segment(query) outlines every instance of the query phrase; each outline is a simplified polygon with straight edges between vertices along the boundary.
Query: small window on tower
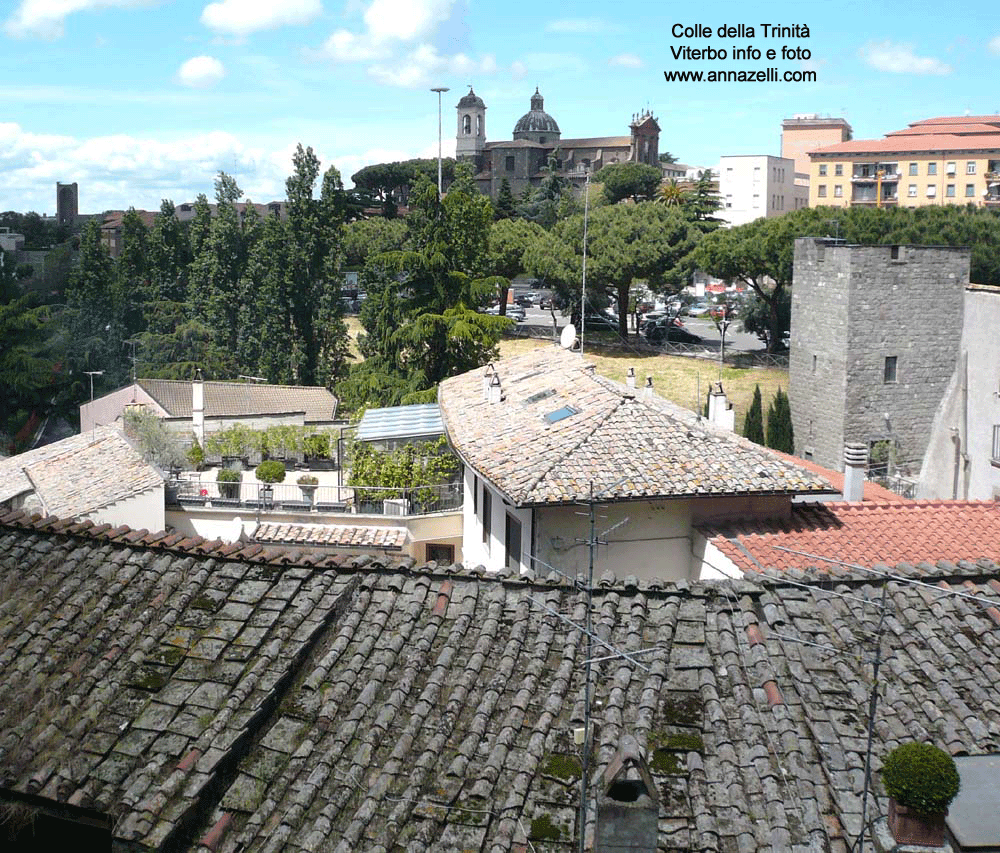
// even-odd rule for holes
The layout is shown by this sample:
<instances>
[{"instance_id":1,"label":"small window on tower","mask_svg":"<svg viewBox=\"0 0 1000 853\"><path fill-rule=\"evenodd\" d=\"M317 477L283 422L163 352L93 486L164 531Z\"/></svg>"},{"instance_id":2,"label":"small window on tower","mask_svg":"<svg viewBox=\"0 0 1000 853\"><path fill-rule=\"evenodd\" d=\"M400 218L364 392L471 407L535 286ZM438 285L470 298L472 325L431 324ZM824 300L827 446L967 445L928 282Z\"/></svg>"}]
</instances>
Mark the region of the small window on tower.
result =
<instances>
[{"instance_id":1,"label":"small window on tower","mask_svg":"<svg viewBox=\"0 0 1000 853\"><path fill-rule=\"evenodd\" d=\"M515 170L515 156L507 156L505 159L505 165L506 171L511 172Z\"/></svg>"},{"instance_id":2,"label":"small window on tower","mask_svg":"<svg viewBox=\"0 0 1000 853\"><path fill-rule=\"evenodd\" d=\"M463 133L467 135L471 134L471 118L468 114L463 117Z\"/></svg>"}]
</instances>

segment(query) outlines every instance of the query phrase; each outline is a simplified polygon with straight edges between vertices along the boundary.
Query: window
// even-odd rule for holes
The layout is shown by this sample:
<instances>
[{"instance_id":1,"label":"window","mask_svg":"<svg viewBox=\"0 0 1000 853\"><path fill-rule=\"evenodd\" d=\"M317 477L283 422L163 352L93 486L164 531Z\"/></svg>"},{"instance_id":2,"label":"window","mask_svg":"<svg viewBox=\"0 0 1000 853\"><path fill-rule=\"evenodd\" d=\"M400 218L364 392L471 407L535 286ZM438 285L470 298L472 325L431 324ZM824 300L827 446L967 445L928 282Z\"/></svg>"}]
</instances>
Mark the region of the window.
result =
<instances>
[{"instance_id":1,"label":"window","mask_svg":"<svg viewBox=\"0 0 1000 853\"><path fill-rule=\"evenodd\" d=\"M994 425L993 428L992 456L992 460L995 462L1000 463L1000 425Z\"/></svg>"},{"instance_id":2,"label":"window","mask_svg":"<svg viewBox=\"0 0 1000 853\"><path fill-rule=\"evenodd\" d=\"M975 184L965 184L965 197L969 198L974 197L975 193Z\"/></svg>"},{"instance_id":3,"label":"window","mask_svg":"<svg viewBox=\"0 0 1000 853\"><path fill-rule=\"evenodd\" d=\"M843 196L843 189L842 185L834 185L834 197L839 198Z\"/></svg>"},{"instance_id":4,"label":"window","mask_svg":"<svg viewBox=\"0 0 1000 853\"><path fill-rule=\"evenodd\" d=\"M823 177L827 176L827 164L819 164L819 176Z\"/></svg>"},{"instance_id":5,"label":"window","mask_svg":"<svg viewBox=\"0 0 1000 853\"><path fill-rule=\"evenodd\" d=\"M468 114L463 117L463 133L467 135L471 134L471 118Z\"/></svg>"},{"instance_id":6,"label":"window","mask_svg":"<svg viewBox=\"0 0 1000 853\"><path fill-rule=\"evenodd\" d=\"M929 162L927 166L927 175L931 176L937 174L937 163L933 162Z\"/></svg>"},{"instance_id":7,"label":"window","mask_svg":"<svg viewBox=\"0 0 1000 853\"><path fill-rule=\"evenodd\" d=\"M479 484L478 477L474 475L472 487L473 497L473 514L478 516L479 494Z\"/></svg>"},{"instance_id":8,"label":"window","mask_svg":"<svg viewBox=\"0 0 1000 853\"><path fill-rule=\"evenodd\" d=\"M454 560L455 546L450 544L438 543L428 543L426 546L426 560L436 562L442 565L454 565Z\"/></svg>"},{"instance_id":9,"label":"window","mask_svg":"<svg viewBox=\"0 0 1000 853\"><path fill-rule=\"evenodd\" d=\"M926 193L927 197L936 197L936 185L930 184L927 186Z\"/></svg>"},{"instance_id":10,"label":"window","mask_svg":"<svg viewBox=\"0 0 1000 853\"><path fill-rule=\"evenodd\" d=\"M972 175L976 174L976 161L967 161L966 166L966 175Z\"/></svg>"},{"instance_id":11,"label":"window","mask_svg":"<svg viewBox=\"0 0 1000 853\"><path fill-rule=\"evenodd\" d=\"M817 193L819 198L823 198L827 197L827 185L819 185Z\"/></svg>"},{"instance_id":12,"label":"window","mask_svg":"<svg viewBox=\"0 0 1000 853\"><path fill-rule=\"evenodd\" d=\"M567 405L549 413L543 416L545 421L550 424L555 423L571 416L579 412L579 409L577 409L572 406Z\"/></svg>"},{"instance_id":13,"label":"window","mask_svg":"<svg viewBox=\"0 0 1000 853\"><path fill-rule=\"evenodd\" d=\"M483 543L486 545L487 553L489 550L491 534L492 514L492 494L484 485L482 500L483 515L482 519L483 535Z\"/></svg>"},{"instance_id":14,"label":"window","mask_svg":"<svg viewBox=\"0 0 1000 853\"><path fill-rule=\"evenodd\" d=\"M917 184L909 184L907 193L908 197L917 197Z\"/></svg>"},{"instance_id":15,"label":"window","mask_svg":"<svg viewBox=\"0 0 1000 853\"><path fill-rule=\"evenodd\" d=\"M897 356L890 356L885 357L884 368L884 383L895 383L897 380Z\"/></svg>"},{"instance_id":16,"label":"window","mask_svg":"<svg viewBox=\"0 0 1000 853\"><path fill-rule=\"evenodd\" d=\"M955 197L956 193L956 189L955 184L946 184L946 197Z\"/></svg>"},{"instance_id":17,"label":"window","mask_svg":"<svg viewBox=\"0 0 1000 853\"><path fill-rule=\"evenodd\" d=\"M546 141L546 137L542 136L539 137L539 142L540 144L544 144Z\"/></svg>"},{"instance_id":18,"label":"window","mask_svg":"<svg viewBox=\"0 0 1000 853\"><path fill-rule=\"evenodd\" d=\"M834 168L834 172L835 176L843 176L843 164L836 164Z\"/></svg>"},{"instance_id":19,"label":"window","mask_svg":"<svg viewBox=\"0 0 1000 853\"><path fill-rule=\"evenodd\" d=\"M505 167L506 171L511 172L515 170L515 156L506 156L505 161Z\"/></svg>"},{"instance_id":20,"label":"window","mask_svg":"<svg viewBox=\"0 0 1000 853\"><path fill-rule=\"evenodd\" d=\"M507 567L518 572L520 568L521 546L521 523L511 515L507 513L506 518L506 537L505 535L506 548L505 559Z\"/></svg>"},{"instance_id":21,"label":"window","mask_svg":"<svg viewBox=\"0 0 1000 853\"><path fill-rule=\"evenodd\" d=\"M946 163L946 172L950 175L954 175L956 171L956 164L953 160Z\"/></svg>"},{"instance_id":22,"label":"window","mask_svg":"<svg viewBox=\"0 0 1000 853\"><path fill-rule=\"evenodd\" d=\"M914 162L909 162L909 169L908 173L910 176L914 176L918 175L918 163Z\"/></svg>"}]
</instances>

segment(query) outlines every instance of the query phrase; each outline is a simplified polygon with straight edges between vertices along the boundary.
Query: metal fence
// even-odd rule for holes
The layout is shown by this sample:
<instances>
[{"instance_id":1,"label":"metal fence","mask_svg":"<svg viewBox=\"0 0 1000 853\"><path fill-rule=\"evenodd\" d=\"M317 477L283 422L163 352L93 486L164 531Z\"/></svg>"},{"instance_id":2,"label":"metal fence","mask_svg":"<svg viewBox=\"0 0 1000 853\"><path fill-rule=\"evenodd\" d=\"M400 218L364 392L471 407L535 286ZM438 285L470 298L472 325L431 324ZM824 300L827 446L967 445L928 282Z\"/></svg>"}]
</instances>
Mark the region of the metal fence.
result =
<instances>
[{"instance_id":1,"label":"metal fence","mask_svg":"<svg viewBox=\"0 0 1000 853\"><path fill-rule=\"evenodd\" d=\"M188 478L168 481L166 492L168 504L183 507L235 508L257 511L333 513L357 513L390 516L421 515L461 508L463 501L463 488L461 482L409 488L392 488L361 486L342 486L225 482L203 479L196 475Z\"/></svg>"}]
</instances>

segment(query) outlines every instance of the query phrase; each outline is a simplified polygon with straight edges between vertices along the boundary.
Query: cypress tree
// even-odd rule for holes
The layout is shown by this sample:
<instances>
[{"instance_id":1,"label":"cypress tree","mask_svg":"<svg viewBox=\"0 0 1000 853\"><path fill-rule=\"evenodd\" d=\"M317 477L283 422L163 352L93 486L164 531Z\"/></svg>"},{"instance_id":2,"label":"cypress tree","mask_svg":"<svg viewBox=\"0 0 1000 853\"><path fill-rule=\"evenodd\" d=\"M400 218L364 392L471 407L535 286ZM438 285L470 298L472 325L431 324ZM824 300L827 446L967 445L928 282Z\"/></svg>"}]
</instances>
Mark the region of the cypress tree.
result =
<instances>
[{"instance_id":1,"label":"cypress tree","mask_svg":"<svg viewBox=\"0 0 1000 853\"><path fill-rule=\"evenodd\" d=\"M763 420L762 395L758 384L755 389L751 405L746 413L743 429L743 435L749 440L761 445L765 444Z\"/></svg>"},{"instance_id":2,"label":"cypress tree","mask_svg":"<svg viewBox=\"0 0 1000 853\"><path fill-rule=\"evenodd\" d=\"M513 218L516 214L514 199L508 178L504 177L500 187L495 205L495 209L494 218L497 220Z\"/></svg>"},{"instance_id":3,"label":"cypress tree","mask_svg":"<svg viewBox=\"0 0 1000 853\"><path fill-rule=\"evenodd\" d=\"M789 401L787 395L779 388L776 392L768 411L767 436L767 447L788 453L794 453L793 431Z\"/></svg>"}]
</instances>

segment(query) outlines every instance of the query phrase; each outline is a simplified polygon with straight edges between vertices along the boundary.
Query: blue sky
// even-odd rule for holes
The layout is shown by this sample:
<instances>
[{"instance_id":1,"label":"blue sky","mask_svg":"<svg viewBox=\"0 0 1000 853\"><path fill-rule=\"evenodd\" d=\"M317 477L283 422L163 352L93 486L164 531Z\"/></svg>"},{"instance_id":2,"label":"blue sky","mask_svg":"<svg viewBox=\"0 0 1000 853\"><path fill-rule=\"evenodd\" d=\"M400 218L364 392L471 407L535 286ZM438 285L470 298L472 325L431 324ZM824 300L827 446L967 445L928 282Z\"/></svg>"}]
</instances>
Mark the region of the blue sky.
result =
<instances>
[{"instance_id":1,"label":"blue sky","mask_svg":"<svg viewBox=\"0 0 1000 853\"><path fill-rule=\"evenodd\" d=\"M1000 19L995 2L824 3L728 2L611 4L584 0L571 4L434 0L4 0L0 5L0 209L53 213L56 181L79 182L81 213L130 206L155 210L164 196L178 203L211 190L216 171L230 171L253 201L280 199L296 142L312 146L325 166L336 164L346 178L368 163L437 154L437 101L429 87L450 86L444 98L444 154L454 152L455 104L470 83L487 102L487 139L506 140L537 85L566 137L625 134L633 113L650 108L662 125L660 147L689 164L711 166L724 154L779 154L781 120L801 112L846 117L858 138L877 137L919 119L939 115L1000 113ZM666 83L663 71L769 68L816 71L812 83ZM799 47L812 52L809 61L675 61L673 47ZM808 26L809 38L762 38L761 23ZM718 37L718 26L754 26L755 39ZM674 37L674 25L711 27L712 38ZM612 13L628 9L634 14L620 20Z\"/></svg>"}]
</instances>

